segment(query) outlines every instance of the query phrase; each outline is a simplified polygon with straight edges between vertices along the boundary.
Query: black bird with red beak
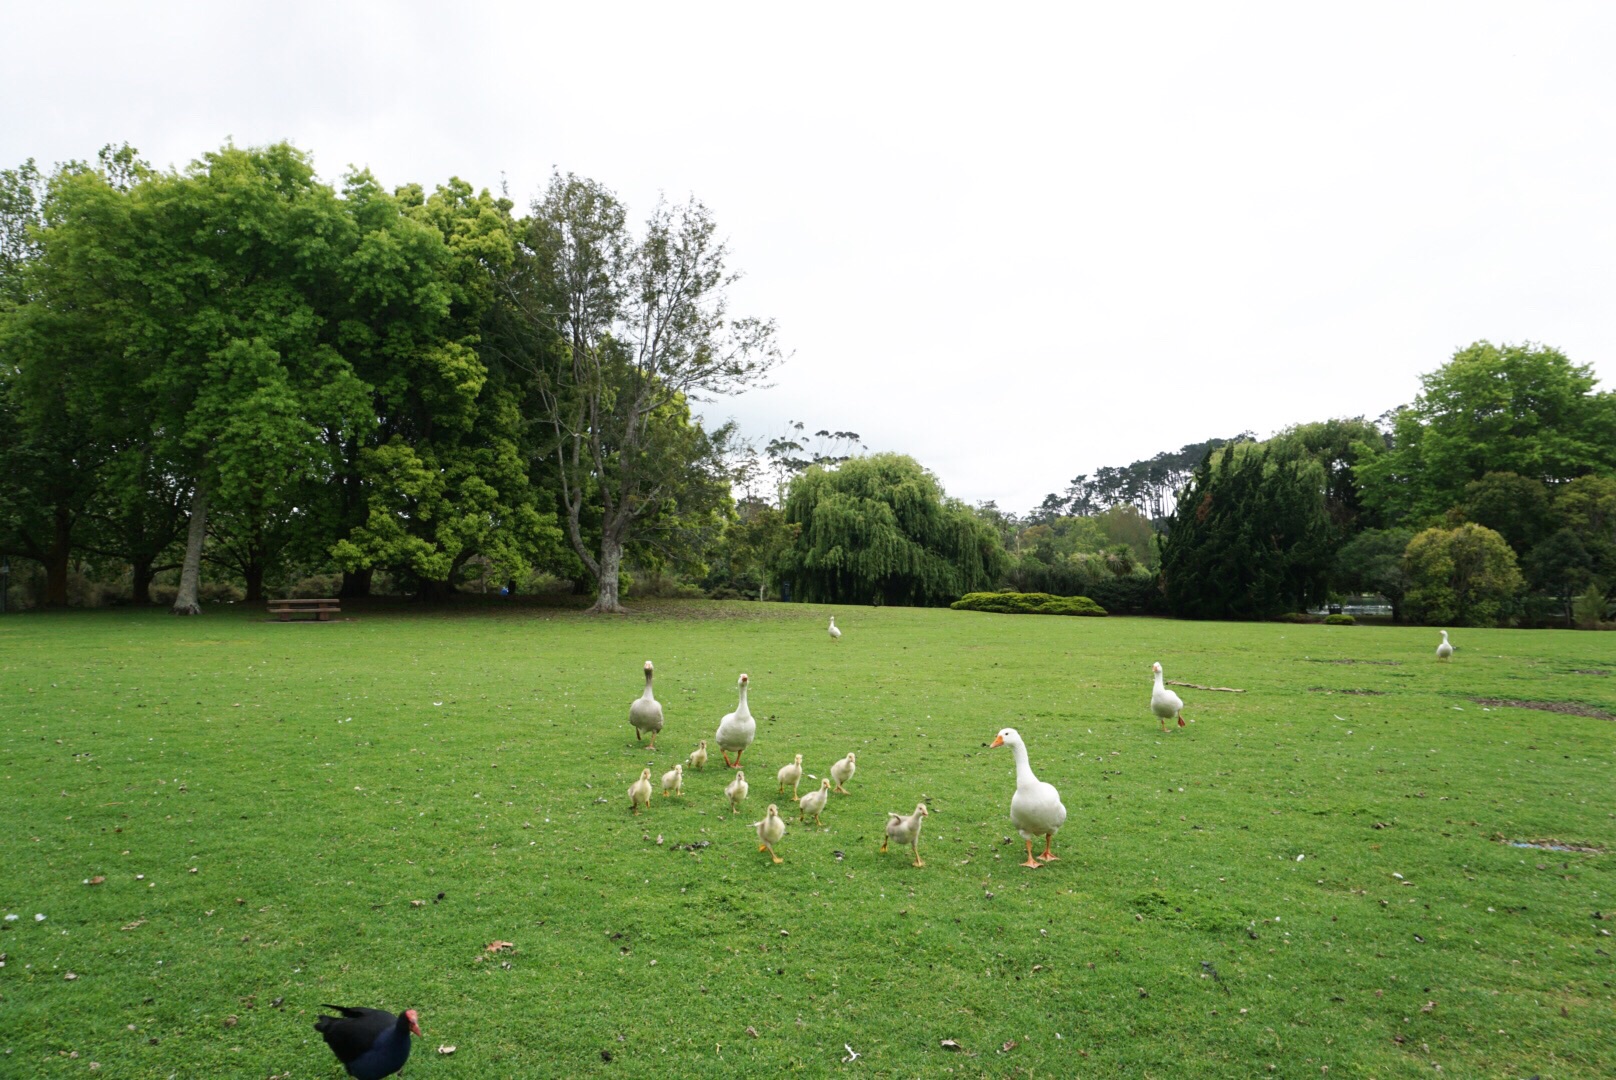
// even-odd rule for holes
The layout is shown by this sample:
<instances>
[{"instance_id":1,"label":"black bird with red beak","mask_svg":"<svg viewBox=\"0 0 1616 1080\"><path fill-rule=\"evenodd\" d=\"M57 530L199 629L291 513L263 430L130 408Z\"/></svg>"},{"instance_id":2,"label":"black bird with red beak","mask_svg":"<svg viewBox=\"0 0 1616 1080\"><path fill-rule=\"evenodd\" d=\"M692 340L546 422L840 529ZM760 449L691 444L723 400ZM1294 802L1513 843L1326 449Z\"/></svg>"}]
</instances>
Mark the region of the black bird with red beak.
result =
<instances>
[{"instance_id":1,"label":"black bird with red beak","mask_svg":"<svg viewBox=\"0 0 1616 1080\"><path fill-rule=\"evenodd\" d=\"M319 1016L314 1025L350 1075L357 1080L382 1080L399 1072L408 1060L411 1048L411 1033L422 1035L416 1010L408 1009L398 1016L382 1010L325 1004L322 1008L341 1012L341 1017Z\"/></svg>"}]
</instances>

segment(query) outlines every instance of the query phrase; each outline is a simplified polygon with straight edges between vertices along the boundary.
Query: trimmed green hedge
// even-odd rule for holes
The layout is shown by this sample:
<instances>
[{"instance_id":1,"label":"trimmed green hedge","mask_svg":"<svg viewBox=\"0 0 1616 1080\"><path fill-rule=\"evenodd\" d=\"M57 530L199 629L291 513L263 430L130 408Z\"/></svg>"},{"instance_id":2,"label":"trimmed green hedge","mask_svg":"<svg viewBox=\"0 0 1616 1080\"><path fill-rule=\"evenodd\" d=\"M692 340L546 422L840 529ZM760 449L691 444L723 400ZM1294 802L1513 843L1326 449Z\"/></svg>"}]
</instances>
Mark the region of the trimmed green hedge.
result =
<instances>
[{"instance_id":1,"label":"trimmed green hedge","mask_svg":"<svg viewBox=\"0 0 1616 1080\"><path fill-rule=\"evenodd\" d=\"M1329 615L1323 620L1325 625L1355 625L1355 618L1351 615L1342 613Z\"/></svg>"},{"instance_id":2,"label":"trimmed green hedge","mask_svg":"<svg viewBox=\"0 0 1616 1080\"><path fill-rule=\"evenodd\" d=\"M1084 616L1106 616L1106 610L1089 598L1081 596L1062 597L1045 593L975 592L967 594L950 605L954 609L1013 614L1042 614Z\"/></svg>"}]
</instances>

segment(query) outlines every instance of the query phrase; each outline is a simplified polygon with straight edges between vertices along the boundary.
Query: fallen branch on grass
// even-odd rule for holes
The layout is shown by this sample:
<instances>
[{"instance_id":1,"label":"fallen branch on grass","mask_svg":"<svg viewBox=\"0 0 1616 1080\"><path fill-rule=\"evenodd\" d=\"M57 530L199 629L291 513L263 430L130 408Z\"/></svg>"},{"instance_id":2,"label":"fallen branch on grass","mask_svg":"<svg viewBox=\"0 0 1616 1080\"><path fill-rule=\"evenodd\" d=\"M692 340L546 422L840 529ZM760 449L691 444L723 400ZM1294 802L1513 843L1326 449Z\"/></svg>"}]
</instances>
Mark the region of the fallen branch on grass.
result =
<instances>
[{"instance_id":1,"label":"fallen branch on grass","mask_svg":"<svg viewBox=\"0 0 1616 1080\"><path fill-rule=\"evenodd\" d=\"M1241 693L1246 692L1242 689L1224 687L1206 686L1189 682L1185 682L1173 680L1166 680L1167 685L1181 686L1206 691L1217 691L1224 692Z\"/></svg>"}]
</instances>

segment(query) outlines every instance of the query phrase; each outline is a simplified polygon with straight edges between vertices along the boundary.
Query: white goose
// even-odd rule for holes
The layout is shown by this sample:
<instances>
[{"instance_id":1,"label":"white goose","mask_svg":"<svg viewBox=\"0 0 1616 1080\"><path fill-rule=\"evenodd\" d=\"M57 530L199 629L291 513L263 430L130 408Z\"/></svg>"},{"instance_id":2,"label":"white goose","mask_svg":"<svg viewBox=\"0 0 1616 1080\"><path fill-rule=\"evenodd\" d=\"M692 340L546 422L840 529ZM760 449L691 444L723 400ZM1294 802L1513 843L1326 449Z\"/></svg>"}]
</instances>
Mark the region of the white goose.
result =
<instances>
[{"instance_id":1,"label":"white goose","mask_svg":"<svg viewBox=\"0 0 1616 1080\"><path fill-rule=\"evenodd\" d=\"M1016 729L1006 728L999 732L991 746L1010 745L1015 759L1017 786L1011 802L1011 820L1026 842L1027 860L1022 866L1038 868L1045 862L1058 860L1052 851L1052 837L1066 821L1067 812L1055 787L1038 779L1031 770L1025 745ZM1042 835L1046 840L1046 851L1035 859L1032 850L1033 839Z\"/></svg>"},{"instance_id":2,"label":"white goose","mask_svg":"<svg viewBox=\"0 0 1616 1080\"><path fill-rule=\"evenodd\" d=\"M1160 662L1153 663L1154 685L1151 697L1151 708L1153 713L1159 717L1162 732L1168 731L1165 722L1166 718L1177 717L1178 727L1185 727L1185 722L1182 716L1183 702L1179 695L1165 688L1163 680L1163 670Z\"/></svg>"},{"instance_id":3,"label":"white goose","mask_svg":"<svg viewBox=\"0 0 1616 1080\"><path fill-rule=\"evenodd\" d=\"M1449 642L1447 630L1441 632L1442 642L1436 647L1436 655L1438 659L1446 661L1451 659L1454 652L1454 646Z\"/></svg>"},{"instance_id":4,"label":"white goose","mask_svg":"<svg viewBox=\"0 0 1616 1080\"><path fill-rule=\"evenodd\" d=\"M830 638L833 642L838 640L841 636L841 631L836 626L834 616L831 616L829 621L828 634Z\"/></svg>"},{"instance_id":5,"label":"white goose","mask_svg":"<svg viewBox=\"0 0 1616 1080\"><path fill-rule=\"evenodd\" d=\"M756 722L749 710L747 699L749 677L744 673L739 676L739 702L736 710L722 718L717 729L714 740L720 748L727 766L733 768L739 767L741 755L753 742L756 732ZM729 760L731 751L735 754L734 761Z\"/></svg>"},{"instance_id":6,"label":"white goose","mask_svg":"<svg viewBox=\"0 0 1616 1080\"><path fill-rule=\"evenodd\" d=\"M655 736L663 729L664 721L662 706L654 697L652 686L654 668L652 662L648 660L644 663L645 687L642 695L631 704L630 713L630 724L635 728L637 743L648 732L650 737L650 749L655 750Z\"/></svg>"}]
</instances>

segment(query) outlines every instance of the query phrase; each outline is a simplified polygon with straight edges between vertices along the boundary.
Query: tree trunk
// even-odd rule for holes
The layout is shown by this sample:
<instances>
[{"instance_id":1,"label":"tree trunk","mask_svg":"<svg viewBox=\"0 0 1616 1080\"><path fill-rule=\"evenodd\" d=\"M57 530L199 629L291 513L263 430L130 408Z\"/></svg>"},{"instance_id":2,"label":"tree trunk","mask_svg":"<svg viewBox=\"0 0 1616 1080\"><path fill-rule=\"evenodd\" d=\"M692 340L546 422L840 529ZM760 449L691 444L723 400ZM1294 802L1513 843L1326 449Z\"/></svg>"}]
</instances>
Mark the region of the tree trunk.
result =
<instances>
[{"instance_id":1,"label":"tree trunk","mask_svg":"<svg viewBox=\"0 0 1616 1080\"><path fill-rule=\"evenodd\" d=\"M357 598L370 596L374 570L370 567L361 570L349 571L344 571L339 593L339 598Z\"/></svg>"},{"instance_id":2,"label":"tree trunk","mask_svg":"<svg viewBox=\"0 0 1616 1080\"><path fill-rule=\"evenodd\" d=\"M625 613L625 609L620 605L619 586L622 547L620 542L603 536L601 546L600 571L598 577L598 597L594 606L588 610L592 613Z\"/></svg>"},{"instance_id":3,"label":"tree trunk","mask_svg":"<svg viewBox=\"0 0 1616 1080\"><path fill-rule=\"evenodd\" d=\"M253 603L262 602L264 598L263 587L265 568L262 560L253 560L244 569L245 589L246 593L244 602Z\"/></svg>"},{"instance_id":4,"label":"tree trunk","mask_svg":"<svg viewBox=\"0 0 1616 1080\"><path fill-rule=\"evenodd\" d=\"M207 491L200 483L193 494L186 548L178 592L171 613L178 615L196 615L201 613L198 597L201 557L206 531Z\"/></svg>"},{"instance_id":5,"label":"tree trunk","mask_svg":"<svg viewBox=\"0 0 1616 1080\"><path fill-rule=\"evenodd\" d=\"M68 578L70 559L71 515L65 507L60 505L54 510L51 545L43 561L46 573L45 607L67 607Z\"/></svg>"},{"instance_id":6,"label":"tree trunk","mask_svg":"<svg viewBox=\"0 0 1616 1080\"><path fill-rule=\"evenodd\" d=\"M132 602L137 605L147 605L151 604L150 588L154 575L151 559L137 559L132 564Z\"/></svg>"}]
</instances>

